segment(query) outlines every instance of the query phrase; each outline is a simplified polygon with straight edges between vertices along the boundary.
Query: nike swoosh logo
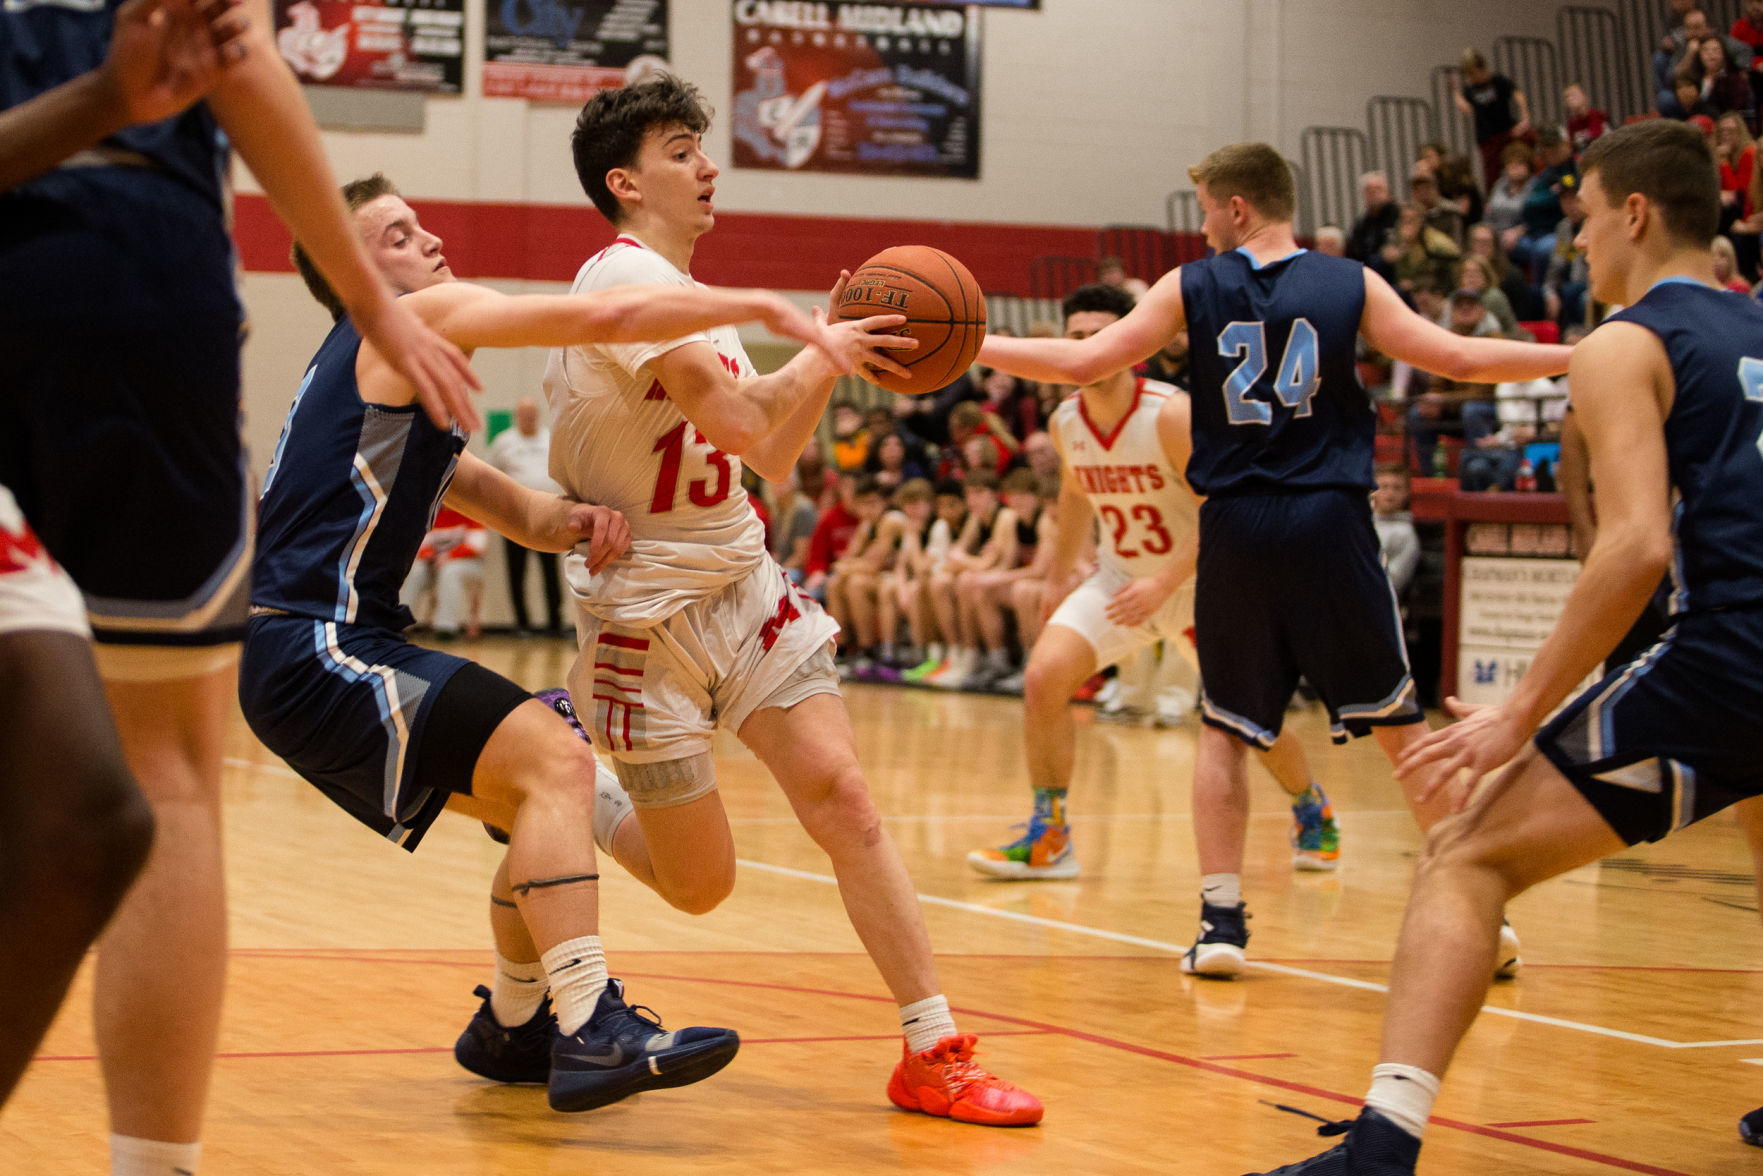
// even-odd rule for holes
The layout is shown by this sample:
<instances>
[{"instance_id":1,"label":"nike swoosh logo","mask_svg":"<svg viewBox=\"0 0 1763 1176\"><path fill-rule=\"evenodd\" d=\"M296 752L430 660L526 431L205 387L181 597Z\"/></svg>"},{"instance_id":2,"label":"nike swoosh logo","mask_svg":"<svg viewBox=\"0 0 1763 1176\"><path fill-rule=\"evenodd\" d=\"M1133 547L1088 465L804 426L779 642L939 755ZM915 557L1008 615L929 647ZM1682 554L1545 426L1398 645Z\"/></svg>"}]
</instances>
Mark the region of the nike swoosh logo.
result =
<instances>
[{"instance_id":1,"label":"nike swoosh logo","mask_svg":"<svg viewBox=\"0 0 1763 1176\"><path fill-rule=\"evenodd\" d=\"M590 1064L608 1067L616 1067L622 1064L625 1056L621 1045L615 1043L610 1053L602 1055L581 1055L582 1060Z\"/></svg>"}]
</instances>

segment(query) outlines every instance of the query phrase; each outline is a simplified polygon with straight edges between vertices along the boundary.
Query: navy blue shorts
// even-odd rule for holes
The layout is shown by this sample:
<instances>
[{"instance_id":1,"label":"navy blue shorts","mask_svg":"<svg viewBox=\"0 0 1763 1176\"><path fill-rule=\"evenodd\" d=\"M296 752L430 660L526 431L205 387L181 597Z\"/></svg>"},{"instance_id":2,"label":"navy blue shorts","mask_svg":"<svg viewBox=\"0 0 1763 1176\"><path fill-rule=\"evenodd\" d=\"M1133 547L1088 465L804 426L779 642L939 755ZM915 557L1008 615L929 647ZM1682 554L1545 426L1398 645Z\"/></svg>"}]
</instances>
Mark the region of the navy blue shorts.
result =
<instances>
[{"instance_id":1,"label":"navy blue shorts","mask_svg":"<svg viewBox=\"0 0 1763 1176\"><path fill-rule=\"evenodd\" d=\"M470 795L472 775L482 750L503 718L532 695L469 660L416 646L389 630L288 616L251 619L240 666L239 695L244 718L263 744L358 820L412 852L453 793Z\"/></svg>"},{"instance_id":2,"label":"navy blue shorts","mask_svg":"<svg viewBox=\"0 0 1763 1176\"><path fill-rule=\"evenodd\" d=\"M248 603L252 500L241 446L239 350L244 315L234 287L234 255L222 218L210 203L168 175L141 167L65 169L0 197L0 484L10 486L31 526L84 592L97 639L117 644L214 645L242 639Z\"/></svg>"},{"instance_id":3,"label":"navy blue shorts","mask_svg":"<svg viewBox=\"0 0 1763 1176\"><path fill-rule=\"evenodd\" d=\"M1300 677L1308 680L1328 708L1335 742L1366 734L1372 726L1416 723L1424 720L1409 669L1397 602L1385 569L1365 491L1329 489L1213 498L1202 504L1195 602L1196 643L1203 690L1202 721L1261 748L1270 747L1280 731L1286 708Z\"/></svg>"},{"instance_id":4,"label":"navy blue shorts","mask_svg":"<svg viewBox=\"0 0 1763 1176\"><path fill-rule=\"evenodd\" d=\"M1680 616L1659 642L1574 698L1536 734L1536 744L1627 844L1656 840L1743 799L1763 793L1763 759L1757 742L1763 719L1763 608L1692 613Z\"/></svg>"}]
</instances>

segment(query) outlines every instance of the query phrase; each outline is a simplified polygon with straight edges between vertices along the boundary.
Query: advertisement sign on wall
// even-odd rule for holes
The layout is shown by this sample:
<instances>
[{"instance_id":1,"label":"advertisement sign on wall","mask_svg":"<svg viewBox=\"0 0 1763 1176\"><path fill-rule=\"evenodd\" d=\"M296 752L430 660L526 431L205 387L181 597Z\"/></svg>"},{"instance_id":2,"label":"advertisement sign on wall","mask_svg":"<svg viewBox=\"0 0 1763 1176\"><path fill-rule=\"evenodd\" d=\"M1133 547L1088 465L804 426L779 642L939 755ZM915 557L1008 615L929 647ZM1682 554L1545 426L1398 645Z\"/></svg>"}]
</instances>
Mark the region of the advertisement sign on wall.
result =
<instances>
[{"instance_id":1,"label":"advertisement sign on wall","mask_svg":"<svg viewBox=\"0 0 1763 1176\"><path fill-rule=\"evenodd\" d=\"M666 68L669 50L667 0L485 0L484 95L580 103L599 91L632 83L653 70Z\"/></svg>"},{"instance_id":2,"label":"advertisement sign on wall","mask_svg":"<svg viewBox=\"0 0 1763 1176\"><path fill-rule=\"evenodd\" d=\"M979 21L964 7L944 5L733 0L734 92L731 117L736 167L938 177L977 178L979 167Z\"/></svg>"},{"instance_id":3,"label":"advertisement sign on wall","mask_svg":"<svg viewBox=\"0 0 1763 1176\"><path fill-rule=\"evenodd\" d=\"M277 51L303 83L320 85L458 93L462 84L464 0L274 0Z\"/></svg>"},{"instance_id":4,"label":"advertisement sign on wall","mask_svg":"<svg viewBox=\"0 0 1763 1176\"><path fill-rule=\"evenodd\" d=\"M1461 562L1457 698L1474 703L1499 703L1506 699L1557 622L1579 573L1580 563L1572 558L1525 558L1466 556Z\"/></svg>"}]
</instances>

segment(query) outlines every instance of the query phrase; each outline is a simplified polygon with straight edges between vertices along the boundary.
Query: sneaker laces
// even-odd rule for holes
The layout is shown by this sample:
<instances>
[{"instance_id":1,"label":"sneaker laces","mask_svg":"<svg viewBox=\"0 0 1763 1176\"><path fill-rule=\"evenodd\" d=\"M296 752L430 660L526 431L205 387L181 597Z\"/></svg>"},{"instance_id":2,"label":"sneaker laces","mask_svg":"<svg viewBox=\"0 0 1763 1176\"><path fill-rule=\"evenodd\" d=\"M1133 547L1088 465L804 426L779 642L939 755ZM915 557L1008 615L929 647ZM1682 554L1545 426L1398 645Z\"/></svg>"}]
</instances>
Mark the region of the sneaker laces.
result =
<instances>
[{"instance_id":1,"label":"sneaker laces","mask_svg":"<svg viewBox=\"0 0 1763 1176\"><path fill-rule=\"evenodd\" d=\"M972 1034L960 1034L941 1039L931 1050L926 1051L932 1064L936 1066L952 1101L958 1101L970 1087L988 1086L1006 1090L1015 1089L1011 1084L991 1074L973 1060L977 1036Z\"/></svg>"}]
</instances>

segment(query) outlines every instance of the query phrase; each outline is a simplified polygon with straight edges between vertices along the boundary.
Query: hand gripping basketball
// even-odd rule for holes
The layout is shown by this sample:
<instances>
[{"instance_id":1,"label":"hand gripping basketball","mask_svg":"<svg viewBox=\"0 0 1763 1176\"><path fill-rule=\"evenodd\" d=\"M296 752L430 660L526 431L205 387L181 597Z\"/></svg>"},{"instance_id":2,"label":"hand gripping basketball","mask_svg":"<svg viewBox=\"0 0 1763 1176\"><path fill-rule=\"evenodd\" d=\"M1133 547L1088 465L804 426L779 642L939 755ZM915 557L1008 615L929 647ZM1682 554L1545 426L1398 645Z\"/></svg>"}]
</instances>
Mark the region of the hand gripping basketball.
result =
<instances>
[{"instance_id":1,"label":"hand gripping basketball","mask_svg":"<svg viewBox=\"0 0 1763 1176\"><path fill-rule=\"evenodd\" d=\"M838 318L848 321L880 314L904 314L906 321L897 332L918 341L916 350L893 357L913 373L909 380L875 368L866 368L862 375L883 388L897 393L922 394L934 392L954 381L974 362L986 330L985 300L969 270L955 258L933 247L909 245L889 248L869 259L848 281L838 302Z\"/></svg>"}]
</instances>

